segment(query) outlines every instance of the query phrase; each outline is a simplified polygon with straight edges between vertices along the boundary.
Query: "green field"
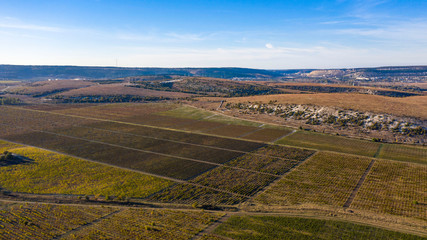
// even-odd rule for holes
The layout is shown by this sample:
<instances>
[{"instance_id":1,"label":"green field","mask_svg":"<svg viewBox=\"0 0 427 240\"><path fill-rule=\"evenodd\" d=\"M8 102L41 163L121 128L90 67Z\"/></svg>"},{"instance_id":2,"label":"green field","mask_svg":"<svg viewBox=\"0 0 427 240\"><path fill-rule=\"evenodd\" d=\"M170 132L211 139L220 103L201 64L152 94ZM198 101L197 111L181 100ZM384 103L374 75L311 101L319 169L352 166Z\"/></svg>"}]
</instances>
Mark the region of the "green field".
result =
<instances>
[{"instance_id":1,"label":"green field","mask_svg":"<svg viewBox=\"0 0 427 240\"><path fill-rule=\"evenodd\" d=\"M323 239L327 240L344 239L362 239L366 240L387 239L402 239L400 240L424 239L424 238L412 235L392 231L374 227L355 224L353 223L328 220L308 219L304 218L265 216L233 216L216 229L213 234L207 235L201 239L219 239L223 240L228 239L256 240L263 239L287 239L291 240L300 239Z\"/></svg>"},{"instance_id":2,"label":"green field","mask_svg":"<svg viewBox=\"0 0 427 240\"><path fill-rule=\"evenodd\" d=\"M138 173L107 166L74 158L59 154L31 147L9 149L10 152L23 156L31 161L28 163L5 166L0 167L0 184L4 189L17 192L44 194L68 194L91 195L114 196L143 198L171 185L173 183L163 179L145 175Z\"/></svg>"},{"instance_id":3,"label":"green field","mask_svg":"<svg viewBox=\"0 0 427 240\"><path fill-rule=\"evenodd\" d=\"M383 213L411 217L427 220L427 166L425 165L377 160L359 191L350 207L357 209L363 209L379 213Z\"/></svg>"},{"instance_id":4,"label":"green field","mask_svg":"<svg viewBox=\"0 0 427 240\"><path fill-rule=\"evenodd\" d=\"M368 166L371 160L364 157L351 156L334 153L321 152L306 161L293 171L292 171L254 199L255 203L266 205L280 206L306 204L311 203L323 205L329 205L342 207L348 198L364 172Z\"/></svg>"},{"instance_id":5,"label":"green field","mask_svg":"<svg viewBox=\"0 0 427 240\"><path fill-rule=\"evenodd\" d=\"M382 158L391 159L395 160L411 162L427 164L427 148L423 147L419 147L409 146L394 144L384 144L379 154L379 157Z\"/></svg>"},{"instance_id":6,"label":"green field","mask_svg":"<svg viewBox=\"0 0 427 240\"><path fill-rule=\"evenodd\" d=\"M380 143L366 141L362 140L352 139L342 137L310 132L300 131L283 138L275 143L282 144L324 150L332 151L355 154L364 156L368 156L373 157L377 151L380 145Z\"/></svg>"},{"instance_id":7,"label":"green field","mask_svg":"<svg viewBox=\"0 0 427 240\"><path fill-rule=\"evenodd\" d=\"M22 147L22 145L12 143L4 141L1 141L0 139L0 154L3 153L3 152L8 150L14 148Z\"/></svg>"}]
</instances>

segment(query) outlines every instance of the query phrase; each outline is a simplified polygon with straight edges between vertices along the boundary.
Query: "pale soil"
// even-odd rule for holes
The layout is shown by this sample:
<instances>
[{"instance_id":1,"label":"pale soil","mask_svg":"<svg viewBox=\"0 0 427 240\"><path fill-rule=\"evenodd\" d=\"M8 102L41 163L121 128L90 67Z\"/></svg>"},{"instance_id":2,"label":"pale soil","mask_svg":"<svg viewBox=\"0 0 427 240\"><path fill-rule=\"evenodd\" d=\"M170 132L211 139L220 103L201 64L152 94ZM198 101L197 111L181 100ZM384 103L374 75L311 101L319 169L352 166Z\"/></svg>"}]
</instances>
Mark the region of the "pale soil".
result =
<instances>
[{"instance_id":1,"label":"pale soil","mask_svg":"<svg viewBox=\"0 0 427 240\"><path fill-rule=\"evenodd\" d=\"M277 101L278 104L302 104L322 106L335 107L360 111L367 111L375 113L386 113L398 116L403 116L416 117L426 121L427 117L427 96L415 96L402 98L398 98L381 96L364 94L350 93L318 93L316 94L284 94L272 95L258 96L242 97L222 99L214 98L201 98L201 100L215 101L222 100L226 100L226 102L238 103L239 102L254 102L267 103L271 101Z\"/></svg>"}]
</instances>

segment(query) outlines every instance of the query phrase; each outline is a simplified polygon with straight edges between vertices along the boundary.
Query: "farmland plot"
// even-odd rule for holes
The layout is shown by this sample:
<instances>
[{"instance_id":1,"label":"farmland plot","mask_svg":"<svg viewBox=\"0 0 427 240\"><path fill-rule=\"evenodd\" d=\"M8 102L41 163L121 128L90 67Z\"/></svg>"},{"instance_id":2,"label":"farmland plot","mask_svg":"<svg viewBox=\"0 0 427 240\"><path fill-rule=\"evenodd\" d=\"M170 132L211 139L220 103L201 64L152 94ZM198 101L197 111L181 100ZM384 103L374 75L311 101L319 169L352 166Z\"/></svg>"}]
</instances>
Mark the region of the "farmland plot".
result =
<instances>
[{"instance_id":1,"label":"farmland plot","mask_svg":"<svg viewBox=\"0 0 427 240\"><path fill-rule=\"evenodd\" d=\"M268 128L264 128L244 136L241 138L252 140L262 141L269 142L274 141L292 132L292 130L288 129L278 129Z\"/></svg>"},{"instance_id":2,"label":"farmland plot","mask_svg":"<svg viewBox=\"0 0 427 240\"><path fill-rule=\"evenodd\" d=\"M189 181L195 183L206 186L224 190L243 195L248 196L252 195L261 189L266 186L277 178L277 176L274 176L260 173L247 171L238 169L234 169L229 167L221 166L200 175L195 178Z\"/></svg>"},{"instance_id":3,"label":"farmland plot","mask_svg":"<svg viewBox=\"0 0 427 240\"><path fill-rule=\"evenodd\" d=\"M50 239L57 237L85 224L112 213L114 209L106 207L82 207L59 205L35 204L11 204L7 205L4 205L0 212L0 217L1 221L0 226L0 239Z\"/></svg>"},{"instance_id":4,"label":"farmland plot","mask_svg":"<svg viewBox=\"0 0 427 240\"><path fill-rule=\"evenodd\" d=\"M149 197L148 200L170 203L192 204L196 203L202 205L234 205L246 201L248 197L231 193L193 185L189 184L176 184L171 187Z\"/></svg>"},{"instance_id":5,"label":"farmland plot","mask_svg":"<svg viewBox=\"0 0 427 240\"><path fill-rule=\"evenodd\" d=\"M225 126L217 128L207 131L207 133L212 134L223 136L232 137L238 137L247 133L253 132L254 131L259 129L256 127L249 126L229 125L225 125Z\"/></svg>"},{"instance_id":6,"label":"farmland plot","mask_svg":"<svg viewBox=\"0 0 427 240\"><path fill-rule=\"evenodd\" d=\"M352 203L351 207L357 209L364 209L380 213L384 213L419 218L427 221L427 166L423 165L407 163L394 162L382 160L377 160L373 167Z\"/></svg>"},{"instance_id":7,"label":"farmland plot","mask_svg":"<svg viewBox=\"0 0 427 240\"><path fill-rule=\"evenodd\" d=\"M67 116L56 115L44 112L13 108L8 107L0 106L0 112L2 113L2 117L0 119L0 124L11 126L19 126L31 129L43 130L50 129L66 127L77 125L86 124L94 121L80 118L71 118ZM6 135L3 132L2 135Z\"/></svg>"},{"instance_id":8,"label":"farmland plot","mask_svg":"<svg viewBox=\"0 0 427 240\"><path fill-rule=\"evenodd\" d=\"M382 158L393 159L395 160L411 162L427 164L427 148L419 147L408 146L393 144L384 144L380 152L379 157Z\"/></svg>"},{"instance_id":9,"label":"farmland plot","mask_svg":"<svg viewBox=\"0 0 427 240\"><path fill-rule=\"evenodd\" d=\"M66 109L55 111L55 112L86 117L90 117L116 120L134 116L143 116L152 114L157 112L164 111L175 108L174 105L164 104L154 104L146 103L148 104L130 103L119 103L115 104L105 104L86 107L80 108Z\"/></svg>"},{"instance_id":10,"label":"farmland plot","mask_svg":"<svg viewBox=\"0 0 427 240\"><path fill-rule=\"evenodd\" d=\"M380 143L365 141L364 140L350 139L342 137L323 134L314 133L308 132L296 132L276 142L276 143L317 149L321 150L325 150L341 152L373 157L377 151L380 145Z\"/></svg>"},{"instance_id":11,"label":"farmland plot","mask_svg":"<svg viewBox=\"0 0 427 240\"><path fill-rule=\"evenodd\" d=\"M21 145L8 142L4 141L1 141L0 139L0 154L4 152L5 151L9 150L9 149L21 147Z\"/></svg>"},{"instance_id":12,"label":"farmland plot","mask_svg":"<svg viewBox=\"0 0 427 240\"><path fill-rule=\"evenodd\" d=\"M281 179L264 192L254 199L258 204L273 205L291 205L309 203L322 204L338 206L343 206L371 161L371 159L360 157L343 155L332 153L321 152L307 160L297 168Z\"/></svg>"},{"instance_id":13,"label":"farmland plot","mask_svg":"<svg viewBox=\"0 0 427 240\"><path fill-rule=\"evenodd\" d=\"M104 219L88 227L78 231L64 238L67 239L140 239L190 239L209 224L219 218L223 214L218 214L203 212L186 212L166 210L126 209L109 217L108 219Z\"/></svg>"},{"instance_id":14,"label":"farmland plot","mask_svg":"<svg viewBox=\"0 0 427 240\"><path fill-rule=\"evenodd\" d=\"M265 239L323 239L328 240L343 239L362 239L366 240L387 239L424 239L424 238L413 235L396 232L379 228L346 222L327 220L311 219L291 217L259 216L233 216L214 231L214 234L206 235L203 239L218 239L222 240L229 239L248 239L250 240Z\"/></svg>"},{"instance_id":15,"label":"farmland plot","mask_svg":"<svg viewBox=\"0 0 427 240\"><path fill-rule=\"evenodd\" d=\"M178 158L143 152L137 150L95 142L91 142L88 140L76 139L64 136L59 136L51 133L39 132L12 136L7 139L22 143L66 153L75 156L89 159L104 163L126 168L174 178L185 179L190 178L208 170L216 166L211 164L181 159Z\"/></svg>"},{"instance_id":16,"label":"farmland plot","mask_svg":"<svg viewBox=\"0 0 427 240\"><path fill-rule=\"evenodd\" d=\"M18 192L41 194L67 194L90 195L115 196L142 198L152 194L171 185L170 181L134 172L94 163L52 152L31 147L22 147L8 150L11 152L30 159L29 163L18 164L0 167L0 184L3 188L11 191Z\"/></svg>"},{"instance_id":17,"label":"farmland plot","mask_svg":"<svg viewBox=\"0 0 427 240\"><path fill-rule=\"evenodd\" d=\"M308 157L314 153L314 151L306 150L275 145L270 145L256 150L251 153L246 154L238 158L232 160L225 165L232 166L262 172L279 175L283 174L295 166L299 164Z\"/></svg>"}]
</instances>

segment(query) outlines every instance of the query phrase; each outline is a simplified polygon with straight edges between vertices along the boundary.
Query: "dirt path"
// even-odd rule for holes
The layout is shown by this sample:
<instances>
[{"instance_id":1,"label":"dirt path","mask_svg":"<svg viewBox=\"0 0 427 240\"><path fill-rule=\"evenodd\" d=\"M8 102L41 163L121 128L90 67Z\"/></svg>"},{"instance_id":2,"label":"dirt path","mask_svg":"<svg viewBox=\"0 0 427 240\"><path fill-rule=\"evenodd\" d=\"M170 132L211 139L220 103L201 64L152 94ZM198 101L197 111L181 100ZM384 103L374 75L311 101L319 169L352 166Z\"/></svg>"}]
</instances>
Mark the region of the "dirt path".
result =
<instances>
[{"instance_id":1,"label":"dirt path","mask_svg":"<svg viewBox=\"0 0 427 240\"><path fill-rule=\"evenodd\" d=\"M258 131L262 130L263 129L261 126L259 127L258 128L254 130L243 134L239 136L238 137L238 138L242 138Z\"/></svg>"},{"instance_id":2,"label":"dirt path","mask_svg":"<svg viewBox=\"0 0 427 240\"><path fill-rule=\"evenodd\" d=\"M373 157L376 158L378 158L379 154L380 154L382 149L384 145L382 142L378 148L377 152L375 153Z\"/></svg>"},{"instance_id":3,"label":"dirt path","mask_svg":"<svg viewBox=\"0 0 427 240\"><path fill-rule=\"evenodd\" d=\"M282 178L286 176L291 172L295 170L299 166L305 162L309 159L313 157L319 153L317 152L314 153L303 160L299 162L284 173L279 177L259 191L252 196L246 201L241 204L244 205L251 205L253 200L254 199L258 196L263 193L269 189L282 179Z\"/></svg>"},{"instance_id":4,"label":"dirt path","mask_svg":"<svg viewBox=\"0 0 427 240\"><path fill-rule=\"evenodd\" d=\"M273 143L285 137L287 137L295 133L296 131L297 130L292 130L291 132L284 135L270 142L274 142Z\"/></svg>"},{"instance_id":5,"label":"dirt path","mask_svg":"<svg viewBox=\"0 0 427 240\"><path fill-rule=\"evenodd\" d=\"M351 194L347 200L344 204L343 207L346 208L350 207L351 204L359 190L363 184L366 178L375 162L375 159L373 159L368 166L364 173L359 180L356 186L353 190Z\"/></svg>"},{"instance_id":6,"label":"dirt path","mask_svg":"<svg viewBox=\"0 0 427 240\"><path fill-rule=\"evenodd\" d=\"M69 231L61 235L55 237L52 239L61 239L66 237L83 229L93 225L94 224L110 217L124 210L122 209L118 209L120 210L117 210L104 216L94 220L94 221L87 223Z\"/></svg>"}]
</instances>

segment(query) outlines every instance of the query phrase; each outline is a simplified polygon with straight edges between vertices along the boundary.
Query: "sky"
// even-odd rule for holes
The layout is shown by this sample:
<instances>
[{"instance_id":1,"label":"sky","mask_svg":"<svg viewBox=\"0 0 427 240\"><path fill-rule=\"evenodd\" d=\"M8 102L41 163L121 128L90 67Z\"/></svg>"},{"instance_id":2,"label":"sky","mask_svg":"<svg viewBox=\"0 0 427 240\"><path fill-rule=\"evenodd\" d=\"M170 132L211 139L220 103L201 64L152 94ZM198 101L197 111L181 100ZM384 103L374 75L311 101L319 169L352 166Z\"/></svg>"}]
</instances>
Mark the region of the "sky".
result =
<instances>
[{"instance_id":1,"label":"sky","mask_svg":"<svg viewBox=\"0 0 427 240\"><path fill-rule=\"evenodd\" d=\"M245 0L58 0L0 0L0 64L39 65L117 66L124 67L243 67L269 69L341 68L416 65L427 65L427 0Z\"/></svg>"}]
</instances>

